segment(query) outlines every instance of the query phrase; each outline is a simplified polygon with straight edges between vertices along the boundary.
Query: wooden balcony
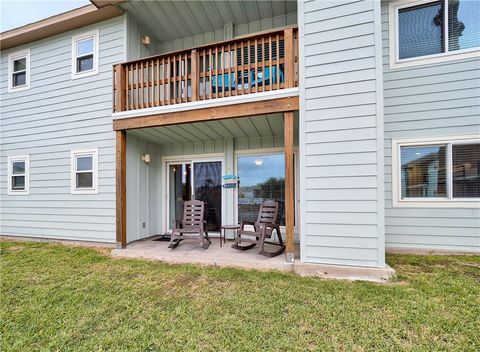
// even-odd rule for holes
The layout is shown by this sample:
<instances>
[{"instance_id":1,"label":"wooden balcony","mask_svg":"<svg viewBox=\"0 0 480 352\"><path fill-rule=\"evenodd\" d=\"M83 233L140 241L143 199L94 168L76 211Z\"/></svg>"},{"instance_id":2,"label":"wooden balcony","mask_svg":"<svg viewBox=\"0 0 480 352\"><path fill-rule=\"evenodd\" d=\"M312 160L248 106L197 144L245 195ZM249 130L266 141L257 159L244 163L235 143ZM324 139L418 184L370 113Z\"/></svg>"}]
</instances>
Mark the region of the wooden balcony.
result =
<instances>
[{"instance_id":1,"label":"wooden balcony","mask_svg":"<svg viewBox=\"0 0 480 352\"><path fill-rule=\"evenodd\" d=\"M113 111L117 112L179 104L190 102L210 100L242 95L248 95L264 92L275 91L298 86L298 37L296 28L287 28L234 39L186 50L151 57L115 65L113 79Z\"/></svg>"}]
</instances>

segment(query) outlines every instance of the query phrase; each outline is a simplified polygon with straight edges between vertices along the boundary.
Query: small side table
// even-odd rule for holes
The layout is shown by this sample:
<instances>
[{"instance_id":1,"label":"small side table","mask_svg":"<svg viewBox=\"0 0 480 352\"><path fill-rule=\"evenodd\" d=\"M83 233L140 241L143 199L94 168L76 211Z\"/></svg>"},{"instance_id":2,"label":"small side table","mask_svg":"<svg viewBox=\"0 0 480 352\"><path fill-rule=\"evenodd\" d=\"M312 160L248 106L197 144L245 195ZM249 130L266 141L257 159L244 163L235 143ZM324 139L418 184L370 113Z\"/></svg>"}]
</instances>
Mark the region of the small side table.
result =
<instances>
[{"instance_id":1,"label":"small side table","mask_svg":"<svg viewBox=\"0 0 480 352\"><path fill-rule=\"evenodd\" d=\"M221 226L220 237L220 245L222 248L222 231L223 233L223 243L226 243L226 230L233 230L235 233L235 237L236 239L238 229L240 228L240 225L223 225Z\"/></svg>"}]
</instances>

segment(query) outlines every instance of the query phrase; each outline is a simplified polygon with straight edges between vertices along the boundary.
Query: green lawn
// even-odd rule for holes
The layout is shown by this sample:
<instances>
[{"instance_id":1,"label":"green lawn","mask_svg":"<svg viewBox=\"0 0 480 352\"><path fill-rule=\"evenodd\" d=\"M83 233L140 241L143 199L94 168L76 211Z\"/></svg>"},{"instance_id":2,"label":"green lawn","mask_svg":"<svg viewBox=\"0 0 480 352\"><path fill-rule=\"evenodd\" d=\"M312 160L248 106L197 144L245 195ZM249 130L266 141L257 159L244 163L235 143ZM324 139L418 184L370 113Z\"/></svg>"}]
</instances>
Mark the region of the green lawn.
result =
<instances>
[{"instance_id":1,"label":"green lawn","mask_svg":"<svg viewBox=\"0 0 480 352\"><path fill-rule=\"evenodd\" d=\"M390 255L387 262L397 270L398 278L390 284L339 281L304 278L291 274L197 267L186 265L170 265L148 261L113 259L97 250L43 243L1 242L1 285L0 312L2 340L1 351L35 351L39 350L74 351L134 350L139 351L212 351L403 350L444 350L479 351L480 344L480 257L416 256Z\"/></svg>"}]
</instances>

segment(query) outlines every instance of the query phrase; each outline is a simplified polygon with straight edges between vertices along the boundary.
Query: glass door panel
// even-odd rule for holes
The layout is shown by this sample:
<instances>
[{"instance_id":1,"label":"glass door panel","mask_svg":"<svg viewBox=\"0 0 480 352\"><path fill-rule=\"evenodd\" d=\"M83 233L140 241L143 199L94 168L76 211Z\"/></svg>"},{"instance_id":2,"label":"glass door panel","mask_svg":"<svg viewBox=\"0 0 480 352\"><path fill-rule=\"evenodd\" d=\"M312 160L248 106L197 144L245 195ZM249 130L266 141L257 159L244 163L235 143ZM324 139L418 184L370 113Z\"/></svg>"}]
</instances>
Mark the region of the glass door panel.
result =
<instances>
[{"instance_id":1,"label":"glass door panel","mask_svg":"<svg viewBox=\"0 0 480 352\"><path fill-rule=\"evenodd\" d=\"M237 164L239 180L238 191L238 221L256 221L261 203L271 199L279 203L279 211L277 221L281 226L285 226L285 215L284 211L285 195L285 165L284 154L269 154L265 155L252 155L238 156Z\"/></svg>"},{"instance_id":2,"label":"glass door panel","mask_svg":"<svg viewBox=\"0 0 480 352\"><path fill-rule=\"evenodd\" d=\"M221 203L222 185L221 174L222 170L220 161L209 161L207 162L193 162L194 182L194 198L205 202L206 207L205 212L205 220L207 221L208 231L220 231L221 221Z\"/></svg>"},{"instance_id":3,"label":"glass door panel","mask_svg":"<svg viewBox=\"0 0 480 352\"><path fill-rule=\"evenodd\" d=\"M169 208L168 215L169 213L169 229L173 229L175 225L176 221L181 221L183 216L183 203L186 201L191 200L192 189L191 182L191 163L180 163L176 164L170 164L169 167Z\"/></svg>"}]
</instances>

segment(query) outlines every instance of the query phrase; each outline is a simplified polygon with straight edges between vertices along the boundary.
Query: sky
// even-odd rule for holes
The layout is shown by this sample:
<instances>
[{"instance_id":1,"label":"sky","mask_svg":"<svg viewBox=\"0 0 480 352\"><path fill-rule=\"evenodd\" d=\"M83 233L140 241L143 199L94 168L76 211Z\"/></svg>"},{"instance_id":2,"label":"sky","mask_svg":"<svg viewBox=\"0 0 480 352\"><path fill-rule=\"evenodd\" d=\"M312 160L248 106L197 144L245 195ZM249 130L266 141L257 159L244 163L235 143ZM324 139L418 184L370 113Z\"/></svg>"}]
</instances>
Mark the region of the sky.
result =
<instances>
[{"instance_id":1,"label":"sky","mask_svg":"<svg viewBox=\"0 0 480 352\"><path fill-rule=\"evenodd\" d=\"M67 11L90 4L90 0L0 0L0 31L2 32L31 23Z\"/></svg>"}]
</instances>

